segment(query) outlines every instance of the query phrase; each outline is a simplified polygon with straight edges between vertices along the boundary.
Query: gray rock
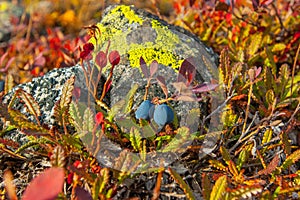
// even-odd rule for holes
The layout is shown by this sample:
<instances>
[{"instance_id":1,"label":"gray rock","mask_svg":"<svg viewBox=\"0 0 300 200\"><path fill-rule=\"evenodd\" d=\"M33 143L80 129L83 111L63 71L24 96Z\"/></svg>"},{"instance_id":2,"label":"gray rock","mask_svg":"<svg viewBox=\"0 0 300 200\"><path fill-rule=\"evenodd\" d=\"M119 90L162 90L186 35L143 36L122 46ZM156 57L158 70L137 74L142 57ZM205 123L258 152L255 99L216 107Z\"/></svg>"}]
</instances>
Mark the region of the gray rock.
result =
<instances>
[{"instance_id":1,"label":"gray rock","mask_svg":"<svg viewBox=\"0 0 300 200\"><path fill-rule=\"evenodd\" d=\"M135 82L140 85L140 90L135 97L137 106L141 102L146 81L143 77L139 68L139 59L142 55L148 64L157 59L159 65L159 69L156 75L164 76L171 94L175 89L169 84L176 81L178 70L181 62L186 58L193 57L197 71L196 80L199 82L209 82L212 78L216 78L217 71L216 62L217 57L210 48L206 47L196 36L187 31L182 28L170 25L156 16L142 10L127 6L110 6L105 12L102 20L98 25L101 31L101 36L97 36L102 39L97 48L105 51L108 41L110 41L110 46L109 50L118 50L122 56L121 63L115 68L113 78L113 85L108 104L112 106L124 97ZM76 80L76 85L84 90L85 84L82 68L79 64L73 67L57 69L51 71L42 77L36 78L30 82L16 86L13 90L4 97L3 103L9 103L10 99L15 91L20 88L31 94L41 107L41 122L50 125L54 124L53 115L53 106L60 98L62 87L66 80L75 74ZM158 91L159 87L154 87L150 92L149 98L159 95L163 99L162 91ZM30 116L22 103L13 107L28 115L34 120L33 116ZM109 69L104 72L104 77L108 77Z\"/></svg>"}]
</instances>

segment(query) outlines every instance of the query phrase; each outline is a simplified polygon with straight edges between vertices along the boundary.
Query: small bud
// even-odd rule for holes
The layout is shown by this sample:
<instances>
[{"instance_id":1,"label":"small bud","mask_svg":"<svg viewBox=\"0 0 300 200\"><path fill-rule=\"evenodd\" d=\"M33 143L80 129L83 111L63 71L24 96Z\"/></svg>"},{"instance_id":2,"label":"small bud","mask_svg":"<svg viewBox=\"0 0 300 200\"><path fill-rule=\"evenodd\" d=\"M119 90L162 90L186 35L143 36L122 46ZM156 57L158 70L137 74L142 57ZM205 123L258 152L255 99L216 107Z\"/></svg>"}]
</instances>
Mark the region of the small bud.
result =
<instances>
[{"instance_id":1,"label":"small bud","mask_svg":"<svg viewBox=\"0 0 300 200\"><path fill-rule=\"evenodd\" d=\"M86 43L88 44L84 44L83 49L85 51L90 52L94 50L94 45L91 43Z\"/></svg>"},{"instance_id":2,"label":"small bud","mask_svg":"<svg viewBox=\"0 0 300 200\"><path fill-rule=\"evenodd\" d=\"M118 51L114 50L115 51L111 51L109 55L109 62L114 66L119 64L120 60L120 55Z\"/></svg>"}]
</instances>

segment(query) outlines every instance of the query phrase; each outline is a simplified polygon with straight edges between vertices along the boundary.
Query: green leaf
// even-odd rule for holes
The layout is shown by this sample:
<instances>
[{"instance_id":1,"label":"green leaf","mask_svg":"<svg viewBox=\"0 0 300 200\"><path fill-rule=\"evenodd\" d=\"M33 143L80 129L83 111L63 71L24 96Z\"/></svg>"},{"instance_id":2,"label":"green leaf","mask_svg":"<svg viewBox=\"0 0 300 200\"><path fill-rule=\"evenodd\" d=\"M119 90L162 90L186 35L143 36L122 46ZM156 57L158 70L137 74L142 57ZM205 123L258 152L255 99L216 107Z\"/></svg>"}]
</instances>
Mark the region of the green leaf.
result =
<instances>
[{"instance_id":1,"label":"green leaf","mask_svg":"<svg viewBox=\"0 0 300 200\"><path fill-rule=\"evenodd\" d=\"M68 121L69 109L70 104L72 100L73 89L74 89L75 76L72 76L71 78L66 81L64 85L62 90L62 94L59 101L57 102L56 103L54 107L54 116L56 119L59 125L63 125L64 124Z\"/></svg>"},{"instance_id":2,"label":"green leaf","mask_svg":"<svg viewBox=\"0 0 300 200\"><path fill-rule=\"evenodd\" d=\"M168 152L172 151L172 152L180 150L185 143L189 141L193 140L194 136L191 134L190 133L189 128L185 127L181 127L177 129L177 133L173 139L160 151L164 153Z\"/></svg>"},{"instance_id":3,"label":"green leaf","mask_svg":"<svg viewBox=\"0 0 300 200\"><path fill-rule=\"evenodd\" d=\"M275 95L273 90L271 89L267 91L266 96L266 102L267 102L269 107L271 107L273 104L275 100Z\"/></svg>"},{"instance_id":4,"label":"green leaf","mask_svg":"<svg viewBox=\"0 0 300 200\"><path fill-rule=\"evenodd\" d=\"M248 49L248 53L251 58L256 52L257 52L261 45L262 39L262 33L257 33L253 35L250 38L250 44L248 48L246 49Z\"/></svg>"},{"instance_id":5,"label":"green leaf","mask_svg":"<svg viewBox=\"0 0 300 200\"><path fill-rule=\"evenodd\" d=\"M300 149L297 150L293 152L293 153L289 155L283 163L281 167L284 169L286 169L293 164L295 164L300 158Z\"/></svg>"},{"instance_id":6,"label":"green leaf","mask_svg":"<svg viewBox=\"0 0 300 200\"><path fill-rule=\"evenodd\" d=\"M138 129L134 127L132 127L130 131L130 140L131 144L133 147L135 151L141 151L142 149L142 143L141 139L142 139L140 135L139 129Z\"/></svg>"},{"instance_id":7,"label":"green leaf","mask_svg":"<svg viewBox=\"0 0 300 200\"><path fill-rule=\"evenodd\" d=\"M16 92L17 95L23 100L29 111L32 114L32 116L33 114L39 123L38 116L42 115L41 114L40 109L38 104L31 95L31 94L28 93L21 89L18 89Z\"/></svg>"},{"instance_id":8,"label":"green leaf","mask_svg":"<svg viewBox=\"0 0 300 200\"><path fill-rule=\"evenodd\" d=\"M177 182L186 195L187 199L192 200L196 199L191 189L182 178L176 171L170 168L169 169L170 175L171 175L173 179Z\"/></svg>"},{"instance_id":9,"label":"green leaf","mask_svg":"<svg viewBox=\"0 0 300 200\"><path fill-rule=\"evenodd\" d=\"M272 139L273 130L270 128L268 128L265 132L263 136L262 142L262 146L263 145L267 143L271 141L270 140Z\"/></svg>"},{"instance_id":10,"label":"green leaf","mask_svg":"<svg viewBox=\"0 0 300 200\"><path fill-rule=\"evenodd\" d=\"M89 108L86 108L86 109L83 116L83 122L82 126L83 132L89 132L89 133L93 131L95 124L94 119L94 115L93 111Z\"/></svg>"},{"instance_id":11,"label":"green leaf","mask_svg":"<svg viewBox=\"0 0 300 200\"><path fill-rule=\"evenodd\" d=\"M253 146L252 142L251 144L246 145L242 150L239 155L237 162L237 169L240 171L244 163L246 163L249 157L251 151L253 147Z\"/></svg>"},{"instance_id":12,"label":"green leaf","mask_svg":"<svg viewBox=\"0 0 300 200\"><path fill-rule=\"evenodd\" d=\"M120 112L126 103L127 102L123 99L114 104L110 110L108 112L108 119L111 123L112 122L116 115L116 114Z\"/></svg>"},{"instance_id":13,"label":"green leaf","mask_svg":"<svg viewBox=\"0 0 300 200\"><path fill-rule=\"evenodd\" d=\"M20 129L31 130L35 131L37 134L40 133L47 133L48 131L41 126L38 125L29 120L28 120L27 116L26 116L19 111L11 109L9 109L9 114L13 121L15 126Z\"/></svg>"},{"instance_id":14,"label":"green leaf","mask_svg":"<svg viewBox=\"0 0 300 200\"><path fill-rule=\"evenodd\" d=\"M135 95L137 90L139 86L137 83L133 85L130 90L127 94L125 100L126 102L124 108L124 114L127 114L131 112L134 99L134 95Z\"/></svg>"},{"instance_id":15,"label":"green leaf","mask_svg":"<svg viewBox=\"0 0 300 200\"><path fill-rule=\"evenodd\" d=\"M223 165L220 161L214 160L209 160L210 165L215 168L219 170L224 171L224 172L227 171L227 167Z\"/></svg>"},{"instance_id":16,"label":"green leaf","mask_svg":"<svg viewBox=\"0 0 300 200\"><path fill-rule=\"evenodd\" d=\"M274 45L272 49L272 52L276 52L284 50L286 47L287 46L283 43L278 43Z\"/></svg>"},{"instance_id":17,"label":"green leaf","mask_svg":"<svg viewBox=\"0 0 300 200\"><path fill-rule=\"evenodd\" d=\"M99 192L102 193L106 187L107 183L108 185L109 179L109 172L108 168L103 168L102 170L101 168L100 175L101 175L100 178L100 183Z\"/></svg>"},{"instance_id":18,"label":"green leaf","mask_svg":"<svg viewBox=\"0 0 300 200\"><path fill-rule=\"evenodd\" d=\"M220 177L219 177L216 182L214 186L213 187L212 191L210 195L210 200L217 200L222 199L223 196L226 191L227 183L227 177L228 176L224 175Z\"/></svg>"},{"instance_id":19,"label":"green leaf","mask_svg":"<svg viewBox=\"0 0 300 200\"><path fill-rule=\"evenodd\" d=\"M231 158L228 151L227 150L224 146L221 146L220 149L220 151L222 155L223 160L228 164L231 159Z\"/></svg>"},{"instance_id":20,"label":"green leaf","mask_svg":"<svg viewBox=\"0 0 300 200\"><path fill-rule=\"evenodd\" d=\"M71 117L70 119L71 119L70 121L75 128L77 132L77 133L81 133L83 131L82 126L83 122L81 114L78 107L78 104L77 104L73 102L71 102L70 107L69 113Z\"/></svg>"},{"instance_id":21,"label":"green leaf","mask_svg":"<svg viewBox=\"0 0 300 200\"><path fill-rule=\"evenodd\" d=\"M289 76L290 72L287 64L283 64L280 68L278 80L279 85L280 99L283 100L286 96L287 94L290 90L290 88L287 88L288 83L289 79Z\"/></svg>"},{"instance_id":22,"label":"green leaf","mask_svg":"<svg viewBox=\"0 0 300 200\"><path fill-rule=\"evenodd\" d=\"M275 62L273 53L270 51L268 47L267 48L266 46L265 51L267 55L267 59L265 59L265 65L266 65L271 68L272 73L273 77L276 77L277 71L276 63Z\"/></svg>"}]
</instances>

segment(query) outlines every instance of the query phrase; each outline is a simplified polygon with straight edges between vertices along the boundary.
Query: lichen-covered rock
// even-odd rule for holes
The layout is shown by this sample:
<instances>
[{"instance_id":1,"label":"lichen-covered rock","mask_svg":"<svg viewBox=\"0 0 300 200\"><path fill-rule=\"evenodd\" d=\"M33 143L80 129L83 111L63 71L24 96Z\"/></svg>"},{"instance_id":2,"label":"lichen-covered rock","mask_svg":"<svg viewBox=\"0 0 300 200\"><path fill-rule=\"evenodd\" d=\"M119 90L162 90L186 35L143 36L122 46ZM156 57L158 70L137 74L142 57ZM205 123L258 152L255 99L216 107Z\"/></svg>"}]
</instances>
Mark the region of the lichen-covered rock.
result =
<instances>
[{"instance_id":1,"label":"lichen-covered rock","mask_svg":"<svg viewBox=\"0 0 300 200\"><path fill-rule=\"evenodd\" d=\"M175 81L177 76L178 70L184 59L192 57L197 71L196 78L197 82L208 82L213 78L217 78L216 55L195 36L189 32L179 27L172 26L155 16L145 11L137 9L131 6L120 5L122 6L111 6L107 8L100 23L97 24L100 30L100 34L95 35L97 39L91 37L90 41L97 47L95 53L106 49L110 40L110 45L109 50L118 50L122 57L121 62L114 70L112 90L110 92L110 102L106 102L112 106L126 95L134 83L140 84L140 89L138 93L135 97L137 104L142 101L143 91L146 81L143 77L139 68L139 62L141 55L148 65L154 60L158 62L160 67L156 74L163 76L170 83ZM53 114L53 106L59 99L63 85L71 76L75 75L77 86L86 89L82 70L81 66L77 65L73 67L53 70L46 74L45 76L33 79L32 82L20 85L16 87L4 97L3 103L9 103L10 99L15 91L20 88L31 94L40 106L42 114L40 119L42 123L50 125L54 123ZM157 89L150 90L149 98L162 94L158 87L152 86ZM30 116L22 103L19 103L15 108ZM104 76L108 76L109 68L104 71ZM33 115L29 118L34 121Z\"/></svg>"}]
</instances>

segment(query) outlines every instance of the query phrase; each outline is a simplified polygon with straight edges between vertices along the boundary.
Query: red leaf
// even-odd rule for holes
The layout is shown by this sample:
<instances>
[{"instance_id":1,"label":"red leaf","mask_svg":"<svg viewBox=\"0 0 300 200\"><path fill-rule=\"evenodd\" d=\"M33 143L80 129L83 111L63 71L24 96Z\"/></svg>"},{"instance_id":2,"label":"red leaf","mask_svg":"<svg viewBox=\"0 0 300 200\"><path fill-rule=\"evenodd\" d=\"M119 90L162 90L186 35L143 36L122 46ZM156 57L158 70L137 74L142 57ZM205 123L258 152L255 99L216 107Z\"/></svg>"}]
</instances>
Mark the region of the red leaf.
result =
<instances>
[{"instance_id":1,"label":"red leaf","mask_svg":"<svg viewBox=\"0 0 300 200\"><path fill-rule=\"evenodd\" d=\"M44 66L46 62L46 60L42 53L41 53L35 58L34 65L35 66Z\"/></svg>"},{"instance_id":2,"label":"red leaf","mask_svg":"<svg viewBox=\"0 0 300 200\"><path fill-rule=\"evenodd\" d=\"M23 196L22 200L45 200L45 199L49 200L56 199L59 193L62 192L64 180L64 169L62 168L57 168L53 167L48 169L47 169L41 174L34 178L26 189Z\"/></svg>"},{"instance_id":3,"label":"red leaf","mask_svg":"<svg viewBox=\"0 0 300 200\"><path fill-rule=\"evenodd\" d=\"M77 200L92 200L92 198L91 194L84 189L80 187L76 187L75 190L75 195Z\"/></svg>"},{"instance_id":4,"label":"red leaf","mask_svg":"<svg viewBox=\"0 0 300 200\"><path fill-rule=\"evenodd\" d=\"M186 58L181 65L177 79L177 82L183 82L187 84L188 86L191 83L194 78L196 73L196 69L194 64L193 63L193 59L191 58Z\"/></svg>"},{"instance_id":5,"label":"red leaf","mask_svg":"<svg viewBox=\"0 0 300 200\"><path fill-rule=\"evenodd\" d=\"M158 75L156 79L157 79L158 82L164 93L167 99L168 95L168 89L167 89L164 77Z\"/></svg>"},{"instance_id":6,"label":"red leaf","mask_svg":"<svg viewBox=\"0 0 300 200\"><path fill-rule=\"evenodd\" d=\"M96 55L96 59L95 61L97 65L101 68L104 68L107 64L107 56L105 52L101 51Z\"/></svg>"},{"instance_id":7,"label":"red leaf","mask_svg":"<svg viewBox=\"0 0 300 200\"><path fill-rule=\"evenodd\" d=\"M214 90L217 86L218 88L218 84L204 83L202 84L200 84L193 88L192 91L195 93L199 93L208 92Z\"/></svg>"},{"instance_id":8,"label":"red leaf","mask_svg":"<svg viewBox=\"0 0 300 200\"><path fill-rule=\"evenodd\" d=\"M4 60L8 54L8 52L7 52L3 54L0 59L0 66L2 66L4 61Z\"/></svg>"},{"instance_id":9,"label":"red leaf","mask_svg":"<svg viewBox=\"0 0 300 200\"><path fill-rule=\"evenodd\" d=\"M150 66L150 76L152 77L156 72L158 68L158 63L155 59L154 62L153 60Z\"/></svg>"},{"instance_id":10,"label":"red leaf","mask_svg":"<svg viewBox=\"0 0 300 200\"><path fill-rule=\"evenodd\" d=\"M142 56L141 58L140 56L140 67L142 71L142 73L143 73L145 78L149 78L150 77L149 72L145 61Z\"/></svg>"},{"instance_id":11,"label":"red leaf","mask_svg":"<svg viewBox=\"0 0 300 200\"><path fill-rule=\"evenodd\" d=\"M114 64L114 66L119 64L120 60L120 55L118 51L114 50L115 51L111 51L109 55L109 61L113 66Z\"/></svg>"},{"instance_id":12,"label":"red leaf","mask_svg":"<svg viewBox=\"0 0 300 200\"><path fill-rule=\"evenodd\" d=\"M73 97L74 95L75 99L79 99L81 94L81 90L80 87L76 87L75 85L73 92Z\"/></svg>"},{"instance_id":13,"label":"red leaf","mask_svg":"<svg viewBox=\"0 0 300 200\"><path fill-rule=\"evenodd\" d=\"M255 66L255 78L257 78L261 72L262 71L262 67L261 67L256 68Z\"/></svg>"},{"instance_id":14,"label":"red leaf","mask_svg":"<svg viewBox=\"0 0 300 200\"><path fill-rule=\"evenodd\" d=\"M6 72L12 63L15 59L15 57L11 57L7 63L5 67L6 68L1 69L0 72Z\"/></svg>"}]
</instances>

